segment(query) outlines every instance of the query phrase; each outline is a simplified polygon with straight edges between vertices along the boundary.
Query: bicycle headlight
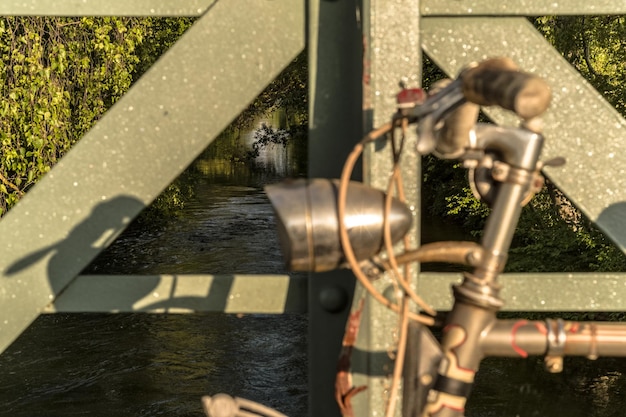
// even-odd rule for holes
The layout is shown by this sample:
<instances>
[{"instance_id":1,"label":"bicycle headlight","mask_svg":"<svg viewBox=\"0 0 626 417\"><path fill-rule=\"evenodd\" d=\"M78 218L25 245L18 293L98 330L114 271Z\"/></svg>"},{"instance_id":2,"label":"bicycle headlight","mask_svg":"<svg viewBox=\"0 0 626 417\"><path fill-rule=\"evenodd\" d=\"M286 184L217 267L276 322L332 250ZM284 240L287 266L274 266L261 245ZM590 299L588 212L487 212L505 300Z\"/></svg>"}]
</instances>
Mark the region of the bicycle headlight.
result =
<instances>
[{"instance_id":1,"label":"bicycle headlight","mask_svg":"<svg viewBox=\"0 0 626 417\"><path fill-rule=\"evenodd\" d=\"M297 179L283 182L265 187L266 192L275 210L282 252L288 269L295 271L310 271L321 272L338 268L345 260L339 237L339 224L337 208L339 181L324 179ZM365 260L378 253L384 246L383 233L385 193L357 182L350 182L347 192L345 222L353 249L357 260ZM411 211L402 202L393 198L389 218L392 241L397 242L409 231L412 221Z\"/></svg>"}]
</instances>

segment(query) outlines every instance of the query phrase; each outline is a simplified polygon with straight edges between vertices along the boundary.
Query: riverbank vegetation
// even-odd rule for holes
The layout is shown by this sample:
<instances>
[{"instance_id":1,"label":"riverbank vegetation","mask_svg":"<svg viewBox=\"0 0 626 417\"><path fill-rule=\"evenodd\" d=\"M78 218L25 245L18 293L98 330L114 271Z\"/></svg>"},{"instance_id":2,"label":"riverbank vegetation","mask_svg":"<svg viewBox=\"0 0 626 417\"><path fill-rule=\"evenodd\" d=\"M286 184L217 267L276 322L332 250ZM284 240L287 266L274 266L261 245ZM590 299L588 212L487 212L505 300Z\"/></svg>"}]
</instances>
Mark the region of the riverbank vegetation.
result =
<instances>
[{"instance_id":1,"label":"riverbank vegetation","mask_svg":"<svg viewBox=\"0 0 626 417\"><path fill-rule=\"evenodd\" d=\"M126 93L132 84L184 31L192 23L191 19L180 19L97 17L70 18L56 17L0 17L0 156L0 215L6 213L95 123L114 103Z\"/></svg>"},{"instance_id":2,"label":"riverbank vegetation","mask_svg":"<svg viewBox=\"0 0 626 417\"><path fill-rule=\"evenodd\" d=\"M308 86L307 51L304 50L285 68L225 130L211 145L205 153L233 163L253 163L262 148L271 145L286 146L290 142L295 142L297 147L306 149L306 138L308 131ZM254 141L251 148L244 147L239 139L240 135L249 132L255 128ZM253 126L260 119L272 118L272 123Z\"/></svg>"}]
</instances>

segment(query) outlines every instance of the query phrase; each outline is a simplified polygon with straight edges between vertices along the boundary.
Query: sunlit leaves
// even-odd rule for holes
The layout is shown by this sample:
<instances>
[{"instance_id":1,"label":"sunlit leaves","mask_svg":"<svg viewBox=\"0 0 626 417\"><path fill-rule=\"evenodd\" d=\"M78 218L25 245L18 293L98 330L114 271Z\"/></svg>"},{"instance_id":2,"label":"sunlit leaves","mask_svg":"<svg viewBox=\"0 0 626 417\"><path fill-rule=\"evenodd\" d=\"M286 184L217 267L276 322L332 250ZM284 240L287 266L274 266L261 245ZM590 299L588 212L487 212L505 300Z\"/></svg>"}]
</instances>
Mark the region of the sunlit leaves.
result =
<instances>
[{"instance_id":1,"label":"sunlit leaves","mask_svg":"<svg viewBox=\"0 0 626 417\"><path fill-rule=\"evenodd\" d=\"M626 108L626 17L618 15L614 16L558 16L540 17L535 20L535 25L565 58L584 75L592 85L619 111L625 115Z\"/></svg>"},{"instance_id":2,"label":"sunlit leaves","mask_svg":"<svg viewBox=\"0 0 626 417\"><path fill-rule=\"evenodd\" d=\"M21 196L59 160L130 87L133 82L193 23L190 19L124 18L112 17L56 18L24 17L0 17L0 185L0 215L4 214Z\"/></svg>"}]
</instances>

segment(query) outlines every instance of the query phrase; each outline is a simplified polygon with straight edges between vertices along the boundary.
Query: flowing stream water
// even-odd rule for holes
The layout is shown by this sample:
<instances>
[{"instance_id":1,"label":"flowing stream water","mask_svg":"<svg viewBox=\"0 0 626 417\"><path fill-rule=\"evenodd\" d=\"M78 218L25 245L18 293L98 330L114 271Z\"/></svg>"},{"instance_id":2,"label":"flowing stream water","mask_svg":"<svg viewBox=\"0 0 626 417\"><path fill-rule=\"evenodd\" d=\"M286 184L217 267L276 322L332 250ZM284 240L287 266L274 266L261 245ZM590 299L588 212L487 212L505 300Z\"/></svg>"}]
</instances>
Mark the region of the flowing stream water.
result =
<instances>
[{"instance_id":1,"label":"flowing stream water","mask_svg":"<svg viewBox=\"0 0 626 417\"><path fill-rule=\"evenodd\" d=\"M202 416L200 401L202 395L224 392L251 399L276 408L292 417L304 417L307 413L306 315L247 315L242 317L207 313L183 315L119 314L61 314L41 316L0 358L0 416L14 417L119 416ZM273 222L273 212L261 187L285 176L301 175L305 170L293 147L271 146L257 158L264 170L252 170L234 154L227 160L218 158L217 145L208 150L193 166L202 175L194 181L195 199L186 206L182 215L168 221L163 229L129 228L90 268L89 272L109 274L260 273L285 273ZM486 359L468 405L467 416L615 417L624 415L626 407L626 361L604 359L594 362L578 359L567 360L564 374L551 375L542 370L540 358L526 360ZM244 150L254 136L248 134L242 136ZM427 226L428 240L435 240Z\"/></svg>"},{"instance_id":2,"label":"flowing stream water","mask_svg":"<svg viewBox=\"0 0 626 417\"><path fill-rule=\"evenodd\" d=\"M179 315L140 314L66 314L42 315L0 358L0 416L22 417L113 416L203 416L200 397L223 392L251 399L276 408L291 416L305 416L307 411L306 314L236 316L214 313ZM243 135L226 135L208 149L193 165L193 198L180 215L159 228L131 227L87 269L87 273L112 274L170 274L203 273L213 274L248 273L272 274L285 272L274 227L272 209L263 191L263 186L287 176L299 175L306 169L293 146L271 145L261 152L254 168L240 160L254 138L251 132ZM221 145L233 147L232 141L240 141L226 158L218 156Z\"/></svg>"}]
</instances>

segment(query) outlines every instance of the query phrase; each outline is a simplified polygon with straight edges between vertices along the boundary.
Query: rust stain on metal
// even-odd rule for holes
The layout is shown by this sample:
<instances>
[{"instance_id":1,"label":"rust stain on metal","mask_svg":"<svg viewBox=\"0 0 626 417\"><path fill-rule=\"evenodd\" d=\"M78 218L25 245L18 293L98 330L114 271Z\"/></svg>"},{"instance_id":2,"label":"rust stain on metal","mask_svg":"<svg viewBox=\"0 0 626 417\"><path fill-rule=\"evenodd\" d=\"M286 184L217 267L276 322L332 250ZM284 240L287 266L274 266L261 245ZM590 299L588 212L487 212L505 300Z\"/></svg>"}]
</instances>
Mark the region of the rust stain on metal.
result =
<instances>
[{"instance_id":1,"label":"rust stain on metal","mask_svg":"<svg viewBox=\"0 0 626 417\"><path fill-rule=\"evenodd\" d=\"M352 311L348 319L342 345L341 353L338 361L336 378L335 383L335 396L343 417L354 417L354 411L351 404L351 399L357 394L365 390L368 386L362 386L354 387L352 380L352 376L350 372L351 360L352 353L356 340L360 323L365 299L361 299L357 308Z\"/></svg>"}]
</instances>

